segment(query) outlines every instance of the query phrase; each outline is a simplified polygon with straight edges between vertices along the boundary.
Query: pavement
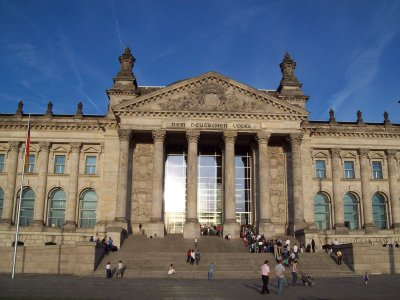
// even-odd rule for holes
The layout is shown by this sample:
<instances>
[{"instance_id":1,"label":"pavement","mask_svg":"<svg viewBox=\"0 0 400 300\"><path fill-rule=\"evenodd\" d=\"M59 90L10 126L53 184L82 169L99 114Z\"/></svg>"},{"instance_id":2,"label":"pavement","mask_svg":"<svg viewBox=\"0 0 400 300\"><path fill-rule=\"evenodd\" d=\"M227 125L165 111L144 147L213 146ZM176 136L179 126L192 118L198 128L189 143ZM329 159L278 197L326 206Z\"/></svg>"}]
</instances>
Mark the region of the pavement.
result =
<instances>
[{"instance_id":1,"label":"pavement","mask_svg":"<svg viewBox=\"0 0 400 300\"><path fill-rule=\"evenodd\" d=\"M262 299L297 299L301 300L360 299L400 299L400 275L371 275L367 286L365 286L362 276L352 277L314 279L315 286L309 287L298 285L284 288L282 295L277 294L276 280L272 279L269 284L270 294L266 295L260 295L262 284L261 278L257 280L251 279L216 279L212 281L174 278L173 276L159 279L150 279L116 278L108 279L104 278L50 275L39 275L17 274L13 280L10 274L0 274L0 299L101 299L213 299L217 300L224 299L249 299L253 300Z\"/></svg>"}]
</instances>

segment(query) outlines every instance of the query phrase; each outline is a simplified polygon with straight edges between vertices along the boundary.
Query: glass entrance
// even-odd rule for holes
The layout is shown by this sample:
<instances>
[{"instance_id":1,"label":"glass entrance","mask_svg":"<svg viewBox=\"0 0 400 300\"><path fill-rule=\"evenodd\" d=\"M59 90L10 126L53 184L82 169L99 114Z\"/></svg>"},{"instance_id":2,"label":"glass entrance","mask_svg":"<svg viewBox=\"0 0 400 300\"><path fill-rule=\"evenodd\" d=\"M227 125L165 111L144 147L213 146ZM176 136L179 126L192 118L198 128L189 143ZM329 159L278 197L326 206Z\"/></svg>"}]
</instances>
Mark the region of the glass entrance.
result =
<instances>
[{"instance_id":1,"label":"glass entrance","mask_svg":"<svg viewBox=\"0 0 400 300\"><path fill-rule=\"evenodd\" d=\"M251 203L252 205L251 180L251 157L249 152L246 151L241 153L237 153L235 156L235 181L236 214L236 221L242 225L251 224L252 222Z\"/></svg>"},{"instance_id":2,"label":"glass entrance","mask_svg":"<svg viewBox=\"0 0 400 300\"><path fill-rule=\"evenodd\" d=\"M165 165L165 173L164 206L164 219L167 233L183 233L183 227L185 222L186 200L186 155L185 151L168 152Z\"/></svg>"}]
</instances>

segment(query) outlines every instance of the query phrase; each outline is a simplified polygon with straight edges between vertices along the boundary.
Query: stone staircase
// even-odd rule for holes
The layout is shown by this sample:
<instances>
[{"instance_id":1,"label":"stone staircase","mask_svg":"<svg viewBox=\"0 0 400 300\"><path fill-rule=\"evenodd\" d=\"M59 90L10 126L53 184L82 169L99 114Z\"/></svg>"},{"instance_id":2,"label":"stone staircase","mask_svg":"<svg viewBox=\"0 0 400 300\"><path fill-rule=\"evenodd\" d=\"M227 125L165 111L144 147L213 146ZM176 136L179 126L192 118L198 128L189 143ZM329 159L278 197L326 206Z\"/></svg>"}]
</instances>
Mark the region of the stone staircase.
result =
<instances>
[{"instance_id":1,"label":"stone staircase","mask_svg":"<svg viewBox=\"0 0 400 300\"><path fill-rule=\"evenodd\" d=\"M127 266L124 277L137 278L155 278L168 277L167 272L171 263L174 264L176 272L173 277L191 279L195 278L206 279L209 265L212 261L216 266L215 279L242 278L260 278L260 269L265 259L269 260L269 264L272 270L276 263L272 253L249 253L247 248L240 239L228 241L222 238L213 236L201 236L197 244L201 254L200 265L189 265L186 261L187 250L194 247L194 240L185 239L180 235L169 235L162 239L149 239L143 236L129 236L124 242L120 250L116 252L111 252L103 258L97 269L92 275L100 277L105 277L105 265L109 261L114 269L120 259ZM316 253L301 253L298 266L299 270L313 277L355 276L353 272L344 265L337 266L327 253L320 252ZM291 276L290 268L286 270L287 276Z\"/></svg>"}]
</instances>

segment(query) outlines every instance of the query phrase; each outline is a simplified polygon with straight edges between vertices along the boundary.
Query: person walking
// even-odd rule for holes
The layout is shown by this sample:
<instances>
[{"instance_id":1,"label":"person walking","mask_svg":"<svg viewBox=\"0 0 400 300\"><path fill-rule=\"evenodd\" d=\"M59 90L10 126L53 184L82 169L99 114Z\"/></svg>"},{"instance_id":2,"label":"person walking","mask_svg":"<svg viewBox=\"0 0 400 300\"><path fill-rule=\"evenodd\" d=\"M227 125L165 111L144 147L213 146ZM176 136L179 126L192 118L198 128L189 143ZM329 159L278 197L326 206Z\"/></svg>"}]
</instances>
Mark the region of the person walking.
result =
<instances>
[{"instance_id":1,"label":"person walking","mask_svg":"<svg viewBox=\"0 0 400 300\"><path fill-rule=\"evenodd\" d=\"M112 278L112 273L111 266L110 262L107 262L106 269L106 278Z\"/></svg>"},{"instance_id":2,"label":"person walking","mask_svg":"<svg viewBox=\"0 0 400 300\"><path fill-rule=\"evenodd\" d=\"M277 277L278 281L278 294L281 294L283 289L284 283L286 286L286 282L284 274L285 270L285 268L282 263L282 259L280 259L279 258L278 263L275 267L275 276Z\"/></svg>"},{"instance_id":3,"label":"person walking","mask_svg":"<svg viewBox=\"0 0 400 300\"><path fill-rule=\"evenodd\" d=\"M269 294L270 292L268 288L269 277L270 269L268 265L268 260L265 260L265 261L261 268L261 275L263 283L263 288L262 286L261 294L265 294L265 293Z\"/></svg>"},{"instance_id":4,"label":"person walking","mask_svg":"<svg viewBox=\"0 0 400 300\"><path fill-rule=\"evenodd\" d=\"M194 245L196 249L198 246L198 241L197 236L194 240Z\"/></svg>"},{"instance_id":5,"label":"person walking","mask_svg":"<svg viewBox=\"0 0 400 300\"><path fill-rule=\"evenodd\" d=\"M125 266L122 262L121 259L118 264L118 266L116 272L117 278L122 278L125 270Z\"/></svg>"},{"instance_id":6,"label":"person walking","mask_svg":"<svg viewBox=\"0 0 400 300\"><path fill-rule=\"evenodd\" d=\"M368 273L369 272L365 272L364 277L364 282L366 286L368 283L369 278Z\"/></svg>"},{"instance_id":7,"label":"person walking","mask_svg":"<svg viewBox=\"0 0 400 300\"><path fill-rule=\"evenodd\" d=\"M195 253L194 249L191 250L190 265L193 265L195 260Z\"/></svg>"},{"instance_id":8,"label":"person walking","mask_svg":"<svg viewBox=\"0 0 400 300\"><path fill-rule=\"evenodd\" d=\"M336 254L337 256L337 265L341 265L342 263L342 253L340 249L339 249Z\"/></svg>"},{"instance_id":9,"label":"person walking","mask_svg":"<svg viewBox=\"0 0 400 300\"><path fill-rule=\"evenodd\" d=\"M200 252L198 248L195 253L195 259L196 265L199 265L200 259Z\"/></svg>"},{"instance_id":10,"label":"person walking","mask_svg":"<svg viewBox=\"0 0 400 300\"><path fill-rule=\"evenodd\" d=\"M213 275L216 269L216 268L213 262L211 262L211 263L208 270L208 280L211 281L213 280Z\"/></svg>"},{"instance_id":11,"label":"person walking","mask_svg":"<svg viewBox=\"0 0 400 300\"><path fill-rule=\"evenodd\" d=\"M292 286L296 286L296 283L298 278L297 271L298 273L297 264L297 260L293 260L291 263L292 271Z\"/></svg>"}]
</instances>

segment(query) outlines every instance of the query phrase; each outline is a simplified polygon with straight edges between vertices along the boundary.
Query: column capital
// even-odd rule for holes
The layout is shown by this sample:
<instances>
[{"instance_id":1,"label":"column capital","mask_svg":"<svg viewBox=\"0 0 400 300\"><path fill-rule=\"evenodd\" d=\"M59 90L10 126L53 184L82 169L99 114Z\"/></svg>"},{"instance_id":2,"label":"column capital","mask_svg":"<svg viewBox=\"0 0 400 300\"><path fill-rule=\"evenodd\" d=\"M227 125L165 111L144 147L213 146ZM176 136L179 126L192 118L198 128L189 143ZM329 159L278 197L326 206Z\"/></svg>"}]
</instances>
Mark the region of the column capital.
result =
<instances>
[{"instance_id":1,"label":"column capital","mask_svg":"<svg viewBox=\"0 0 400 300\"><path fill-rule=\"evenodd\" d=\"M187 131L186 132L186 137L188 142L197 142L199 139L200 135L200 131L194 130L189 130Z\"/></svg>"},{"instance_id":2,"label":"column capital","mask_svg":"<svg viewBox=\"0 0 400 300\"><path fill-rule=\"evenodd\" d=\"M269 141L271 136L271 133L269 132L262 131L258 131L256 137L258 144L268 144Z\"/></svg>"},{"instance_id":3,"label":"column capital","mask_svg":"<svg viewBox=\"0 0 400 300\"><path fill-rule=\"evenodd\" d=\"M362 158L368 158L368 155L370 150L368 149L359 149L358 152L359 152L359 156Z\"/></svg>"},{"instance_id":4,"label":"column capital","mask_svg":"<svg viewBox=\"0 0 400 300\"><path fill-rule=\"evenodd\" d=\"M76 153L80 152L82 145L82 143L76 142L72 143L70 143L70 148L73 153Z\"/></svg>"},{"instance_id":5,"label":"column capital","mask_svg":"<svg viewBox=\"0 0 400 300\"><path fill-rule=\"evenodd\" d=\"M48 152L50 148L51 144L50 142L39 142L39 145L40 151Z\"/></svg>"},{"instance_id":6,"label":"column capital","mask_svg":"<svg viewBox=\"0 0 400 300\"><path fill-rule=\"evenodd\" d=\"M290 134L288 139L292 146L294 145L299 146L300 146L303 138L303 134L301 133L292 133Z\"/></svg>"},{"instance_id":7,"label":"column capital","mask_svg":"<svg viewBox=\"0 0 400 300\"><path fill-rule=\"evenodd\" d=\"M166 134L166 131L164 130L153 130L152 133L152 135L154 142L163 142L165 138Z\"/></svg>"},{"instance_id":8,"label":"column capital","mask_svg":"<svg viewBox=\"0 0 400 300\"><path fill-rule=\"evenodd\" d=\"M21 142L17 141L11 141L13 142L9 142L9 151L19 151L19 148L21 144Z\"/></svg>"},{"instance_id":9,"label":"column capital","mask_svg":"<svg viewBox=\"0 0 400 300\"><path fill-rule=\"evenodd\" d=\"M396 158L397 150L391 149L387 149L386 152L387 157L391 159L395 159Z\"/></svg>"},{"instance_id":10,"label":"column capital","mask_svg":"<svg viewBox=\"0 0 400 300\"><path fill-rule=\"evenodd\" d=\"M226 144L227 143L234 143L236 139L237 135L237 132L233 131L224 131L223 134L223 138Z\"/></svg>"},{"instance_id":11,"label":"column capital","mask_svg":"<svg viewBox=\"0 0 400 300\"><path fill-rule=\"evenodd\" d=\"M129 142L132 136L132 130L128 129L119 129L118 132L118 134L120 141L127 141Z\"/></svg>"},{"instance_id":12,"label":"column capital","mask_svg":"<svg viewBox=\"0 0 400 300\"><path fill-rule=\"evenodd\" d=\"M340 148L333 148L329 149L331 157L332 158L340 158L340 154L341 150Z\"/></svg>"}]
</instances>

